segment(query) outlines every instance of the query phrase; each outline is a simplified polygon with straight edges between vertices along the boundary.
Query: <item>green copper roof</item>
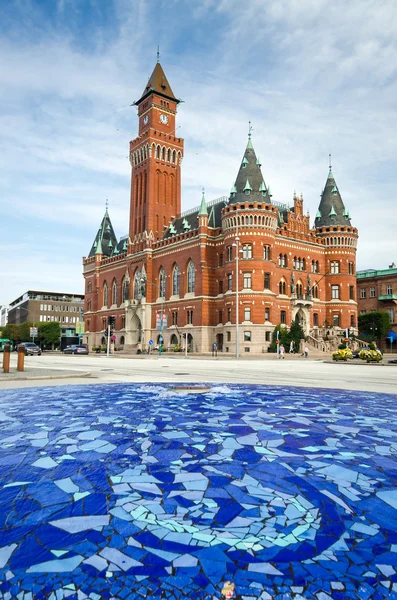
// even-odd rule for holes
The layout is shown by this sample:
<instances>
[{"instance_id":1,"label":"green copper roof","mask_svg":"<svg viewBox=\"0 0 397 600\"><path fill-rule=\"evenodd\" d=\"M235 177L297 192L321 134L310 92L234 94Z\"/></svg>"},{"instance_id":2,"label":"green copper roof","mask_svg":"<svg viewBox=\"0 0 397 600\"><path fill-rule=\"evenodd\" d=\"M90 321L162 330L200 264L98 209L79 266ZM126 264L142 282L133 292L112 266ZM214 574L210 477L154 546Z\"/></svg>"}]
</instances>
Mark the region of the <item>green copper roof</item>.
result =
<instances>
[{"instance_id":1,"label":"green copper roof","mask_svg":"<svg viewBox=\"0 0 397 600\"><path fill-rule=\"evenodd\" d=\"M251 138L250 135L247 143L247 148L252 149L253 149L252 142L251 143Z\"/></svg>"},{"instance_id":2,"label":"green copper roof","mask_svg":"<svg viewBox=\"0 0 397 600\"><path fill-rule=\"evenodd\" d=\"M348 213L345 208L340 192L336 183L331 169L329 169L324 189L321 194L321 198L315 221L316 228L332 226L351 226L350 218Z\"/></svg>"},{"instance_id":3,"label":"green copper roof","mask_svg":"<svg viewBox=\"0 0 397 600\"><path fill-rule=\"evenodd\" d=\"M246 156L243 157L242 166L244 167L248 164L248 160L247 160ZM252 143L251 146L252 148ZM248 144L247 147L248 149Z\"/></svg>"},{"instance_id":4,"label":"green copper roof","mask_svg":"<svg viewBox=\"0 0 397 600\"><path fill-rule=\"evenodd\" d=\"M272 195L271 190L269 185L267 189L268 195L270 198Z\"/></svg>"},{"instance_id":5,"label":"green copper roof","mask_svg":"<svg viewBox=\"0 0 397 600\"><path fill-rule=\"evenodd\" d=\"M243 189L244 193L246 191L252 191L252 189L248 180L248 177L245 184L245 187Z\"/></svg>"},{"instance_id":6,"label":"green copper roof","mask_svg":"<svg viewBox=\"0 0 397 600\"><path fill-rule=\"evenodd\" d=\"M267 191L266 186L263 180L262 181L260 185L259 190L261 192L265 192Z\"/></svg>"},{"instance_id":7,"label":"green copper roof","mask_svg":"<svg viewBox=\"0 0 397 600\"><path fill-rule=\"evenodd\" d=\"M260 168L262 165L260 161L259 156L256 161L257 166Z\"/></svg>"},{"instance_id":8,"label":"green copper roof","mask_svg":"<svg viewBox=\"0 0 397 600\"><path fill-rule=\"evenodd\" d=\"M102 246L101 241L99 238L96 248L96 250L95 254L103 254Z\"/></svg>"},{"instance_id":9,"label":"green copper roof","mask_svg":"<svg viewBox=\"0 0 397 600\"><path fill-rule=\"evenodd\" d=\"M100 226L97 234L88 256L91 257L97 254L100 254L109 257L113 254L114 249L117 245L117 240L113 230L109 215L107 208L106 207L105 213Z\"/></svg>"},{"instance_id":10,"label":"green copper roof","mask_svg":"<svg viewBox=\"0 0 397 600\"><path fill-rule=\"evenodd\" d=\"M236 194L237 192L237 190L235 184L233 184L231 190L230 194Z\"/></svg>"},{"instance_id":11,"label":"green copper roof","mask_svg":"<svg viewBox=\"0 0 397 600\"><path fill-rule=\"evenodd\" d=\"M206 203L204 190L203 189L202 196L199 212L199 215L208 215L208 212Z\"/></svg>"}]
</instances>

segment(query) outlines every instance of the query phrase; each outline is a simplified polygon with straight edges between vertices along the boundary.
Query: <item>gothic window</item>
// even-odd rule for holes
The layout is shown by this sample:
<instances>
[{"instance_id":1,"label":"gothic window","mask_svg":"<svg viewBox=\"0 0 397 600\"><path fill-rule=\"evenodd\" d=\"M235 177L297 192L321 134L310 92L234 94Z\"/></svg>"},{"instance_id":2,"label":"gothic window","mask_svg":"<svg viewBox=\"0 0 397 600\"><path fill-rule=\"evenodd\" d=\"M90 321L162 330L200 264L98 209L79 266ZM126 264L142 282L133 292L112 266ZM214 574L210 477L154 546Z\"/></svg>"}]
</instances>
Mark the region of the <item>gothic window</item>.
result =
<instances>
[{"instance_id":1,"label":"gothic window","mask_svg":"<svg viewBox=\"0 0 397 600\"><path fill-rule=\"evenodd\" d=\"M165 298L166 284L166 275L163 266L160 270L159 277L159 297L161 298Z\"/></svg>"},{"instance_id":2,"label":"gothic window","mask_svg":"<svg viewBox=\"0 0 397 600\"><path fill-rule=\"evenodd\" d=\"M162 147L161 155L161 159L164 160L165 160L165 147Z\"/></svg>"},{"instance_id":3,"label":"gothic window","mask_svg":"<svg viewBox=\"0 0 397 600\"><path fill-rule=\"evenodd\" d=\"M242 248L243 252L242 253L242 258L245 259L251 259L252 257L252 245L250 244L244 244Z\"/></svg>"},{"instance_id":4,"label":"gothic window","mask_svg":"<svg viewBox=\"0 0 397 600\"><path fill-rule=\"evenodd\" d=\"M122 294L123 296L123 302L127 301L129 298L129 281L126 277L123 282Z\"/></svg>"},{"instance_id":5,"label":"gothic window","mask_svg":"<svg viewBox=\"0 0 397 600\"><path fill-rule=\"evenodd\" d=\"M233 259L233 250L232 246L228 246L227 249L227 260L230 261Z\"/></svg>"},{"instance_id":6,"label":"gothic window","mask_svg":"<svg viewBox=\"0 0 397 600\"><path fill-rule=\"evenodd\" d=\"M103 286L103 306L108 306L108 286L106 281Z\"/></svg>"},{"instance_id":7,"label":"gothic window","mask_svg":"<svg viewBox=\"0 0 397 600\"><path fill-rule=\"evenodd\" d=\"M167 161L170 162L171 160L171 151L169 148L167 151Z\"/></svg>"},{"instance_id":8,"label":"gothic window","mask_svg":"<svg viewBox=\"0 0 397 600\"><path fill-rule=\"evenodd\" d=\"M337 261L331 261L330 266L330 273L333 274L338 274L339 272L339 262Z\"/></svg>"},{"instance_id":9,"label":"gothic window","mask_svg":"<svg viewBox=\"0 0 397 600\"><path fill-rule=\"evenodd\" d=\"M263 256L264 260L270 260L270 246L265 245L263 248L264 252Z\"/></svg>"},{"instance_id":10,"label":"gothic window","mask_svg":"<svg viewBox=\"0 0 397 600\"><path fill-rule=\"evenodd\" d=\"M297 267L298 263L297 259L294 255L293 262L293 269L296 270L298 269L298 265Z\"/></svg>"},{"instance_id":11,"label":"gothic window","mask_svg":"<svg viewBox=\"0 0 397 600\"><path fill-rule=\"evenodd\" d=\"M161 146L157 145L156 150L156 154L155 158L158 159L160 159L160 147Z\"/></svg>"},{"instance_id":12,"label":"gothic window","mask_svg":"<svg viewBox=\"0 0 397 600\"><path fill-rule=\"evenodd\" d=\"M180 290L180 270L177 264L176 266L175 264L173 272L172 285L172 292L174 296L179 296Z\"/></svg>"},{"instance_id":13,"label":"gothic window","mask_svg":"<svg viewBox=\"0 0 397 600\"><path fill-rule=\"evenodd\" d=\"M279 294L282 295L286 295L286 284L285 280L281 279L279 283Z\"/></svg>"},{"instance_id":14,"label":"gothic window","mask_svg":"<svg viewBox=\"0 0 397 600\"><path fill-rule=\"evenodd\" d=\"M134 280L134 299L138 300L139 299L141 298L141 272L139 268L135 273Z\"/></svg>"},{"instance_id":15,"label":"gothic window","mask_svg":"<svg viewBox=\"0 0 397 600\"><path fill-rule=\"evenodd\" d=\"M176 151L174 150L172 154L172 163L174 163L175 165L176 159Z\"/></svg>"},{"instance_id":16,"label":"gothic window","mask_svg":"<svg viewBox=\"0 0 397 600\"><path fill-rule=\"evenodd\" d=\"M298 281L296 285L296 292L297 296L301 298L303 295L303 285L301 281Z\"/></svg>"},{"instance_id":17,"label":"gothic window","mask_svg":"<svg viewBox=\"0 0 397 600\"><path fill-rule=\"evenodd\" d=\"M319 299L317 298L319 298L319 294L318 287L317 285L314 285L312 289L312 294L313 298Z\"/></svg>"},{"instance_id":18,"label":"gothic window","mask_svg":"<svg viewBox=\"0 0 397 600\"><path fill-rule=\"evenodd\" d=\"M188 282L187 289L188 293L194 293L195 291L195 269L193 261L190 261L188 265L187 272L187 284Z\"/></svg>"},{"instance_id":19,"label":"gothic window","mask_svg":"<svg viewBox=\"0 0 397 600\"><path fill-rule=\"evenodd\" d=\"M92 281L88 282L87 287L87 293L91 293L92 291L92 282L90 282Z\"/></svg>"},{"instance_id":20,"label":"gothic window","mask_svg":"<svg viewBox=\"0 0 397 600\"><path fill-rule=\"evenodd\" d=\"M301 270L305 271L306 269L306 260L303 258L301 261Z\"/></svg>"},{"instance_id":21,"label":"gothic window","mask_svg":"<svg viewBox=\"0 0 397 600\"><path fill-rule=\"evenodd\" d=\"M116 304L117 306L117 283L115 279L112 286L112 304Z\"/></svg>"}]
</instances>

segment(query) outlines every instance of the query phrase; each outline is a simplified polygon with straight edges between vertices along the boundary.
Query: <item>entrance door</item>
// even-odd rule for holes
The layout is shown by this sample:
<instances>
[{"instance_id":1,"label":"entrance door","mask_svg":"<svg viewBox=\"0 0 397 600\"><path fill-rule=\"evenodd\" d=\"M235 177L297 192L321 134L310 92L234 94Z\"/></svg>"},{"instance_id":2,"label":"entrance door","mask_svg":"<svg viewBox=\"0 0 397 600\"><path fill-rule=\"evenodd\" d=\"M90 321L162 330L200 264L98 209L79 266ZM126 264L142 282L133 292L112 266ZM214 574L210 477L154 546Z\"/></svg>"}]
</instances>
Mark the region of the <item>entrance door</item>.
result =
<instances>
[{"instance_id":1,"label":"entrance door","mask_svg":"<svg viewBox=\"0 0 397 600\"><path fill-rule=\"evenodd\" d=\"M222 352L223 350L223 339L224 335L220 333L219 332L216 336L216 342L218 351Z\"/></svg>"}]
</instances>

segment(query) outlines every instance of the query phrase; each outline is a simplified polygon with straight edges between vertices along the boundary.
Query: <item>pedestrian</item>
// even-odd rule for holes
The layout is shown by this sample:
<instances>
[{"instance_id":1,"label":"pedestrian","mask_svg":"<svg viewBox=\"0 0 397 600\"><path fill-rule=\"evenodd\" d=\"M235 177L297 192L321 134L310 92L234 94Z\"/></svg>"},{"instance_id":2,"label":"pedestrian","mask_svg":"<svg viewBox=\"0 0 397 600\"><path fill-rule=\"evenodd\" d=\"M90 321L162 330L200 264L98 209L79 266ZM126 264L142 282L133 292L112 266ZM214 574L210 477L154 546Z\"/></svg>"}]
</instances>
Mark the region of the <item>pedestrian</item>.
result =
<instances>
[{"instance_id":1,"label":"pedestrian","mask_svg":"<svg viewBox=\"0 0 397 600\"><path fill-rule=\"evenodd\" d=\"M289 353L294 353L294 342L295 341L291 340L289 348Z\"/></svg>"},{"instance_id":2,"label":"pedestrian","mask_svg":"<svg viewBox=\"0 0 397 600\"><path fill-rule=\"evenodd\" d=\"M285 348L283 344L281 344L280 347L279 352L280 350L279 358L285 359Z\"/></svg>"},{"instance_id":3,"label":"pedestrian","mask_svg":"<svg viewBox=\"0 0 397 600\"><path fill-rule=\"evenodd\" d=\"M307 346L305 346L304 350L304 354L305 358L308 358L309 354L309 350Z\"/></svg>"},{"instance_id":4,"label":"pedestrian","mask_svg":"<svg viewBox=\"0 0 397 600\"><path fill-rule=\"evenodd\" d=\"M213 357L217 357L217 344L214 342L212 346L212 355Z\"/></svg>"}]
</instances>

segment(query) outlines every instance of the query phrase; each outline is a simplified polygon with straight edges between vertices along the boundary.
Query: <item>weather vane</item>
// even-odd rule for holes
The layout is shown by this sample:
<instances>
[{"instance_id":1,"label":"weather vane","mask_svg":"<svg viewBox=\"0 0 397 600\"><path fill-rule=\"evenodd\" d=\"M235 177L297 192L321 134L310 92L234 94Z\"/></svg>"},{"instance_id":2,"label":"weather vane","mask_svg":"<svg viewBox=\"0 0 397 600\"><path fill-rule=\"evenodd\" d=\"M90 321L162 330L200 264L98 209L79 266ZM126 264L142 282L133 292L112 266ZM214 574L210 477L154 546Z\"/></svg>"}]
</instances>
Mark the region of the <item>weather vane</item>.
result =
<instances>
[{"instance_id":1,"label":"weather vane","mask_svg":"<svg viewBox=\"0 0 397 600\"><path fill-rule=\"evenodd\" d=\"M160 54L159 45L157 47L157 63L159 63Z\"/></svg>"},{"instance_id":2,"label":"weather vane","mask_svg":"<svg viewBox=\"0 0 397 600\"><path fill-rule=\"evenodd\" d=\"M108 210L109 202L107 198L105 203L106 211Z\"/></svg>"},{"instance_id":3,"label":"weather vane","mask_svg":"<svg viewBox=\"0 0 397 600\"><path fill-rule=\"evenodd\" d=\"M248 137L250 140L251 136L251 133L253 129L251 125L251 121L249 121L249 128Z\"/></svg>"},{"instance_id":4,"label":"weather vane","mask_svg":"<svg viewBox=\"0 0 397 600\"><path fill-rule=\"evenodd\" d=\"M330 172L332 168L331 161L331 154L329 154L329 168Z\"/></svg>"}]
</instances>

